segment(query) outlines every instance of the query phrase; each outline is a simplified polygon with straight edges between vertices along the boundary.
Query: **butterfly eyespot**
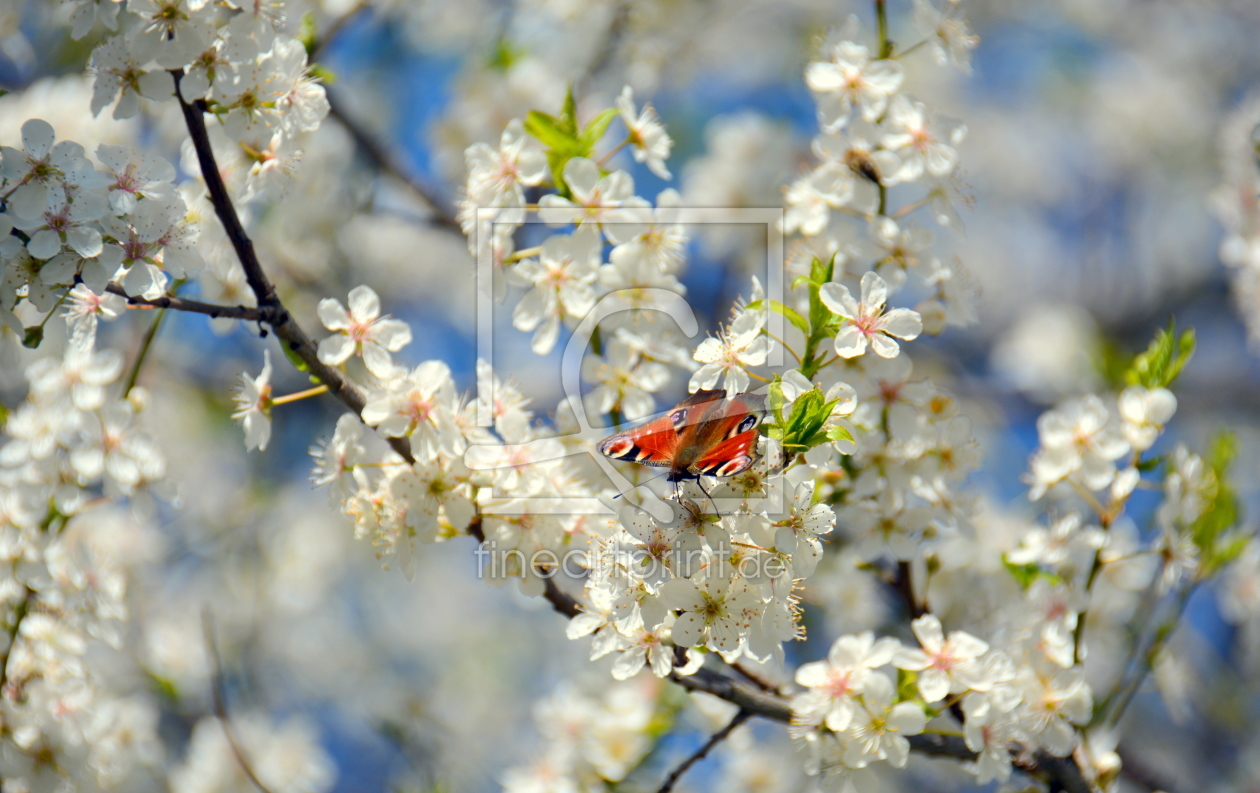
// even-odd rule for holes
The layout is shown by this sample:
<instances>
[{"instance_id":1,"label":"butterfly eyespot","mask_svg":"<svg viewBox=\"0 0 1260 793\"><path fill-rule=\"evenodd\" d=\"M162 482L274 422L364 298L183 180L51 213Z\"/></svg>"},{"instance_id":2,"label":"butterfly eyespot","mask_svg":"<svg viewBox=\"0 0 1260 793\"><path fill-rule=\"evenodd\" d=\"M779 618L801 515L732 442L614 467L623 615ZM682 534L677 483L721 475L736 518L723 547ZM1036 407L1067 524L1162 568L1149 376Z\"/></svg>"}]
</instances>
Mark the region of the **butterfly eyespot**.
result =
<instances>
[{"instance_id":1,"label":"butterfly eyespot","mask_svg":"<svg viewBox=\"0 0 1260 793\"><path fill-rule=\"evenodd\" d=\"M601 453L609 458L620 459L630 456L635 450L635 444L631 439L623 437L611 438L601 443L598 448Z\"/></svg>"},{"instance_id":2,"label":"butterfly eyespot","mask_svg":"<svg viewBox=\"0 0 1260 793\"><path fill-rule=\"evenodd\" d=\"M671 414L670 418L674 426L679 426L685 419L687 414L687 410L678 410Z\"/></svg>"},{"instance_id":3,"label":"butterfly eyespot","mask_svg":"<svg viewBox=\"0 0 1260 793\"><path fill-rule=\"evenodd\" d=\"M723 477L732 476L746 470L753 462L750 456L746 455L740 455L725 462L709 474L718 477Z\"/></svg>"},{"instance_id":4,"label":"butterfly eyespot","mask_svg":"<svg viewBox=\"0 0 1260 793\"><path fill-rule=\"evenodd\" d=\"M758 424L758 416L754 414L750 414L742 419L739 424L730 431L726 437L733 438L740 434L749 431Z\"/></svg>"}]
</instances>

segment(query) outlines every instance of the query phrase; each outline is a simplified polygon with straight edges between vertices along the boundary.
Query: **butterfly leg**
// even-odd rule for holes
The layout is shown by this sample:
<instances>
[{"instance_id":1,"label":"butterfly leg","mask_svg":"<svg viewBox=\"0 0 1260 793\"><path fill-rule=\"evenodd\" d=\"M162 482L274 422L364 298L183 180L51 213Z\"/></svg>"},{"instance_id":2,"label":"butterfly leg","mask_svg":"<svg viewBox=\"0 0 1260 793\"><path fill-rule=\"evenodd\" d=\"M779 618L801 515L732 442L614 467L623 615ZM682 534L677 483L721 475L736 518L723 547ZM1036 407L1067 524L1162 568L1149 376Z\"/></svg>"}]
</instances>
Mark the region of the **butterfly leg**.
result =
<instances>
[{"instance_id":1,"label":"butterfly leg","mask_svg":"<svg viewBox=\"0 0 1260 793\"><path fill-rule=\"evenodd\" d=\"M720 513L716 504L710 493L703 487L702 477L697 477L696 481L698 486L709 500L714 509L714 514L720 516Z\"/></svg>"}]
</instances>

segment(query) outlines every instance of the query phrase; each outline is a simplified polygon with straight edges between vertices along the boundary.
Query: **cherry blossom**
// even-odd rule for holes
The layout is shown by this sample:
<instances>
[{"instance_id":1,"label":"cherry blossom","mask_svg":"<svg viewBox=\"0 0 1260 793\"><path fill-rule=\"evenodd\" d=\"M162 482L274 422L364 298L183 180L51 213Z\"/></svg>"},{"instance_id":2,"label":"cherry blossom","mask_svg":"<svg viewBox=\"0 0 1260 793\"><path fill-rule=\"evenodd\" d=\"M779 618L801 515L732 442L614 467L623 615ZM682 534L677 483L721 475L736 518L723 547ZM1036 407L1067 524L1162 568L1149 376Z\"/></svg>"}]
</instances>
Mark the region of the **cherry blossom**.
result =
<instances>
[{"instance_id":1,"label":"cherry blossom","mask_svg":"<svg viewBox=\"0 0 1260 793\"><path fill-rule=\"evenodd\" d=\"M633 97L633 89L627 85L623 89L616 102L621 117L627 128L630 141L634 149L635 161L645 162L650 170L662 179L670 179L671 175L664 162L669 156L673 143L652 106L645 103L641 110L636 112Z\"/></svg>"},{"instance_id":2,"label":"cherry blossom","mask_svg":"<svg viewBox=\"0 0 1260 793\"><path fill-rule=\"evenodd\" d=\"M253 378L242 372L240 385L234 397L236 408L232 418L243 423L245 433L246 450L265 450L271 435L270 413L272 405L272 389L270 381L272 373L272 367L268 351L264 351L264 365L258 377Z\"/></svg>"},{"instance_id":3,"label":"cherry blossom","mask_svg":"<svg viewBox=\"0 0 1260 793\"><path fill-rule=\"evenodd\" d=\"M820 95L819 117L822 125L831 131L847 125L852 107L857 106L864 121L872 122L882 115L890 97L899 89L905 75L900 64L892 60L871 58L867 47L851 41L842 41L832 47L828 53L829 60L810 62L805 72L805 80L809 88Z\"/></svg>"},{"instance_id":4,"label":"cherry blossom","mask_svg":"<svg viewBox=\"0 0 1260 793\"><path fill-rule=\"evenodd\" d=\"M826 307L847 321L834 339L836 354L847 359L863 355L869 343L876 354L884 358L895 358L901 350L893 337L909 340L916 338L923 329L920 315L909 309L899 308L884 312L888 289L883 279L871 271L863 275L861 282L861 302L854 300L847 287L837 283L824 284L819 294Z\"/></svg>"},{"instance_id":5,"label":"cherry blossom","mask_svg":"<svg viewBox=\"0 0 1260 793\"><path fill-rule=\"evenodd\" d=\"M934 702L944 699L948 694L966 690L962 675L971 664L988 650L988 644L963 631L953 631L946 637L938 618L931 614L925 614L912 622L911 626L923 649L901 648L894 659L894 664L900 668L919 672L918 685L925 702Z\"/></svg>"},{"instance_id":6,"label":"cherry blossom","mask_svg":"<svg viewBox=\"0 0 1260 793\"><path fill-rule=\"evenodd\" d=\"M331 366L341 365L352 356L360 356L370 373L382 379L390 378L395 369L390 353L399 351L412 340L411 328L404 322L380 315L381 306L377 293L367 286L357 286L349 294L349 312L337 299L327 298L319 303L319 316L326 329L340 332L324 339L319 345L318 355L321 362Z\"/></svg>"}]
</instances>

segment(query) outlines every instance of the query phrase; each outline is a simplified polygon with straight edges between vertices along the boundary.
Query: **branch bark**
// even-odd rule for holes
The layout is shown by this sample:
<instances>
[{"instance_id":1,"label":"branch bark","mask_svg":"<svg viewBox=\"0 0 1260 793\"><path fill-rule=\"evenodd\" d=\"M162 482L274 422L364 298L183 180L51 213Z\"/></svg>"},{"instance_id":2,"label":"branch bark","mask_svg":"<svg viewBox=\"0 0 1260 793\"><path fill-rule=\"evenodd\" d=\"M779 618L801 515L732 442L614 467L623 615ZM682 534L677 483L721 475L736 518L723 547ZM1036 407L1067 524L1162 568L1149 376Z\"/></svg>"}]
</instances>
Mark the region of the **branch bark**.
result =
<instances>
[{"instance_id":1,"label":"branch bark","mask_svg":"<svg viewBox=\"0 0 1260 793\"><path fill-rule=\"evenodd\" d=\"M207 315L213 318L226 318L265 323L269 323L271 313L263 309L241 305L231 306L214 304L168 296L152 299L128 295L121 285L115 282L107 285L106 291L122 297L127 300L129 306L147 307L174 310Z\"/></svg>"},{"instance_id":2,"label":"branch bark","mask_svg":"<svg viewBox=\"0 0 1260 793\"><path fill-rule=\"evenodd\" d=\"M245 272L246 278L257 300L262 322L270 325L277 336L345 406L359 416L366 402L363 394L338 371L318 361L317 348L285 308L259 262L254 246L241 224L215 160L201 105L186 102L179 90L183 70L173 70L177 95L212 203ZM704 667L690 677L672 673L670 679L690 691L703 691L733 703L749 714L785 723L791 722L792 711L788 699ZM1090 788L1074 761L1038 753L1020 768L1049 782L1051 789L1075 793L1089 793ZM432 206L442 225L459 228L453 216L442 212L442 204L423 187L407 179L364 131L339 113L329 97L333 115L342 122L378 165L403 179ZM909 737L912 750L925 755L970 760L976 759L960 736L920 735ZM544 596L558 613L570 619L580 612L579 602L548 578ZM394 438L390 442L395 451L409 463L415 463L406 438ZM481 543L485 538L479 517L467 529Z\"/></svg>"},{"instance_id":3,"label":"branch bark","mask_svg":"<svg viewBox=\"0 0 1260 793\"><path fill-rule=\"evenodd\" d=\"M248 283L264 316L263 321L271 327L277 336L340 401L358 417L366 404L365 395L337 370L322 363L318 358L316 345L297 323L278 297L276 290L264 272L253 245L237 214L214 157L201 104L186 102L179 90L184 71L174 69L175 93L185 120L211 201L242 266ZM391 447L408 463L414 463L408 440L404 438L389 439Z\"/></svg>"},{"instance_id":4,"label":"branch bark","mask_svg":"<svg viewBox=\"0 0 1260 793\"><path fill-rule=\"evenodd\" d=\"M740 710L726 726L711 736L709 740L695 752L684 760L666 779L657 793L670 793L682 775L696 763L705 758L710 751L729 736L736 729L752 716L749 712Z\"/></svg>"},{"instance_id":5,"label":"branch bark","mask_svg":"<svg viewBox=\"0 0 1260 793\"><path fill-rule=\"evenodd\" d=\"M433 213L431 221L434 225L457 234L463 239L463 231L448 202L407 167L356 119L344 112L340 101L335 99L334 92L325 88L331 114L352 137L358 146L376 168L397 178L421 199Z\"/></svg>"}]
</instances>

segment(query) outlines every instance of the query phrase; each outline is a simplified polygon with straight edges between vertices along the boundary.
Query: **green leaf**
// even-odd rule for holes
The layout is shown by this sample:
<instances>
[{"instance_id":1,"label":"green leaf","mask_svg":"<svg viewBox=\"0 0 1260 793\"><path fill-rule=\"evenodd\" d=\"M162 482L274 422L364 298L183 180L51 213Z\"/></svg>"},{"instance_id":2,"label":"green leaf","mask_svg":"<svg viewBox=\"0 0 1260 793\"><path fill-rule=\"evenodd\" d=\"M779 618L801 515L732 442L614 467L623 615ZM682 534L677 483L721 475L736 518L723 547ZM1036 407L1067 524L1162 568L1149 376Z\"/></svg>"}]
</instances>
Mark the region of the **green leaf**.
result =
<instances>
[{"instance_id":1,"label":"green leaf","mask_svg":"<svg viewBox=\"0 0 1260 793\"><path fill-rule=\"evenodd\" d=\"M497 71L505 72L526 52L522 49L514 48L507 37L499 37L489 59L489 66Z\"/></svg>"},{"instance_id":2,"label":"green leaf","mask_svg":"<svg viewBox=\"0 0 1260 793\"><path fill-rule=\"evenodd\" d=\"M1022 589L1027 589L1037 578L1044 578L1052 582L1061 582L1062 578L1053 572L1043 569L1034 563L1023 565L1012 564L1003 557L1003 565L1016 581Z\"/></svg>"},{"instance_id":3,"label":"green leaf","mask_svg":"<svg viewBox=\"0 0 1260 793\"><path fill-rule=\"evenodd\" d=\"M1165 456L1159 456L1148 459L1140 460L1137 464L1137 469L1141 472L1149 472L1154 471L1160 467L1165 461Z\"/></svg>"},{"instance_id":4,"label":"green leaf","mask_svg":"<svg viewBox=\"0 0 1260 793\"><path fill-rule=\"evenodd\" d=\"M1124 381L1130 385L1139 385L1146 388L1166 388L1172 385L1193 354L1196 343L1194 329L1187 329L1178 338L1174 319L1170 319L1167 328L1159 330L1146 350L1135 357L1124 376Z\"/></svg>"},{"instance_id":5,"label":"green leaf","mask_svg":"<svg viewBox=\"0 0 1260 793\"><path fill-rule=\"evenodd\" d=\"M1231 432L1221 432L1215 439L1205 461L1213 479L1204 490L1205 503L1202 513L1190 528L1191 537L1202 553L1202 576L1209 576L1236 556L1240 549L1236 548L1238 533L1233 531L1240 523L1240 503L1235 491L1228 480L1228 473L1237 453L1237 437Z\"/></svg>"},{"instance_id":6,"label":"green leaf","mask_svg":"<svg viewBox=\"0 0 1260 793\"><path fill-rule=\"evenodd\" d=\"M337 79L337 74L321 63L315 63L310 66L309 71L310 75L324 83L330 85L335 83Z\"/></svg>"},{"instance_id":7,"label":"green leaf","mask_svg":"<svg viewBox=\"0 0 1260 793\"><path fill-rule=\"evenodd\" d=\"M795 310L788 306L780 302L772 300L766 301L755 301L747 305L747 308L754 310L760 309L763 302L765 302L770 310L784 317L806 337L808 338L809 334L809 322Z\"/></svg>"},{"instance_id":8,"label":"green leaf","mask_svg":"<svg viewBox=\"0 0 1260 793\"><path fill-rule=\"evenodd\" d=\"M301 18L296 38L304 47L308 56L313 53L317 42L317 32L315 18L313 12L306 12Z\"/></svg>"},{"instance_id":9,"label":"green leaf","mask_svg":"<svg viewBox=\"0 0 1260 793\"><path fill-rule=\"evenodd\" d=\"M811 264L810 280L814 283L821 286L823 284L831 281L833 277L835 257L834 253L827 262L823 263L818 257L814 257Z\"/></svg>"},{"instance_id":10,"label":"green leaf","mask_svg":"<svg viewBox=\"0 0 1260 793\"><path fill-rule=\"evenodd\" d=\"M769 404L778 425L782 426L785 423L783 413L783 408L786 403L786 399L783 393L781 377L776 375L775 379L771 384L769 388Z\"/></svg>"},{"instance_id":11,"label":"green leaf","mask_svg":"<svg viewBox=\"0 0 1260 793\"><path fill-rule=\"evenodd\" d=\"M782 437L780 439L786 451L794 454L808 450L830 441L830 434L826 428L826 423L839 400L828 401L819 389L814 389L800 395L793 404L791 414L785 423L780 419Z\"/></svg>"},{"instance_id":12,"label":"green leaf","mask_svg":"<svg viewBox=\"0 0 1260 793\"><path fill-rule=\"evenodd\" d=\"M777 424L764 422L759 425L760 434L775 440L782 441L783 435L783 429Z\"/></svg>"},{"instance_id":13,"label":"green leaf","mask_svg":"<svg viewBox=\"0 0 1260 793\"><path fill-rule=\"evenodd\" d=\"M148 674L154 689L164 700L171 704L178 704L181 698L178 688L172 680L150 671Z\"/></svg>"},{"instance_id":14,"label":"green leaf","mask_svg":"<svg viewBox=\"0 0 1260 793\"><path fill-rule=\"evenodd\" d=\"M43 324L26 328L22 341L23 346L32 349L38 348L42 342L44 335L44 329Z\"/></svg>"},{"instance_id":15,"label":"green leaf","mask_svg":"<svg viewBox=\"0 0 1260 793\"><path fill-rule=\"evenodd\" d=\"M808 321L792 308L775 300L760 300L747 303L746 308L750 310L769 310L779 314L784 317L805 336L809 336L809 326Z\"/></svg>"},{"instance_id":16,"label":"green leaf","mask_svg":"<svg viewBox=\"0 0 1260 793\"><path fill-rule=\"evenodd\" d=\"M917 681L919 676L918 672L897 668L897 691L896 702L914 701L919 698L919 694L917 686Z\"/></svg>"},{"instance_id":17,"label":"green leaf","mask_svg":"<svg viewBox=\"0 0 1260 793\"><path fill-rule=\"evenodd\" d=\"M618 116L619 111L610 107L596 115L583 129L578 139L579 146L584 150L583 156L589 156L595 146L603 136L611 122Z\"/></svg>"},{"instance_id":18,"label":"green leaf","mask_svg":"<svg viewBox=\"0 0 1260 793\"><path fill-rule=\"evenodd\" d=\"M567 88L566 95L559 120L562 129L568 133L569 137L576 139L578 132L576 113L576 109L572 83L570 82Z\"/></svg>"},{"instance_id":19,"label":"green leaf","mask_svg":"<svg viewBox=\"0 0 1260 793\"><path fill-rule=\"evenodd\" d=\"M829 440L833 442L842 442L855 443L855 439L850 431L845 427L841 425L837 425L828 429L827 434Z\"/></svg>"},{"instance_id":20,"label":"green leaf","mask_svg":"<svg viewBox=\"0 0 1260 793\"><path fill-rule=\"evenodd\" d=\"M536 110L530 110L523 125L526 132L548 148L569 150L575 142L572 135L567 134L564 130L560 121L554 117Z\"/></svg>"},{"instance_id":21,"label":"green leaf","mask_svg":"<svg viewBox=\"0 0 1260 793\"><path fill-rule=\"evenodd\" d=\"M319 385L323 382L312 373L307 363L299 357L295 351L291 349L289 345L281 343L280 347L288 360L297 370L307 373L310 381L314 385Z\"/></svg>"}]
</instances>

